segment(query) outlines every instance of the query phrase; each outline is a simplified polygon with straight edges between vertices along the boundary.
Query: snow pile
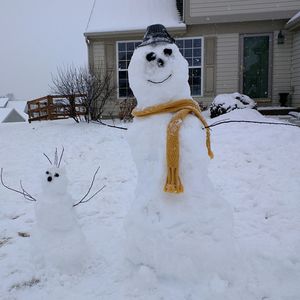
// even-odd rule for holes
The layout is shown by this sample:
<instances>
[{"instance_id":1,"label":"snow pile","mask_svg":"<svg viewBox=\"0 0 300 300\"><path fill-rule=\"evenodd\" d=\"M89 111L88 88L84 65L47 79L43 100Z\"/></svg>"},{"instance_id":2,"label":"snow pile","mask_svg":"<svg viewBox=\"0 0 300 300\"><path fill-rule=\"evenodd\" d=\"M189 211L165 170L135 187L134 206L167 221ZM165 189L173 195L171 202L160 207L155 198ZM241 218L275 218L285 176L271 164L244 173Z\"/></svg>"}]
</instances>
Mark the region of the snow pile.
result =
<instances>
[{"instance_id":1,"label":"snow pile","mask_svg":"<svg viewBox=\"0 0 300 300\"><path fill-rule=\"evenodd\" d=\"M246 290L245 300L251 293L247 288L247 282L251 279L244 276L247 267L240 254L233 236L233 214L229 205L215 190L208 176L208 157L205 142L205 134L198 119L191 115L184 120L180 132L180 175L184 188L184 193L178 194L164 193L163 188L167 176L166 159L166 131L172 116L171 112L140 118L135 118L128 132L129 141L138 173L136 197L131 206L126 222L127 237L126 241L127 249L126 255L133 270L133 279L129 279L127 295L141 299L146 295L151 299L189 299L189 297L219 300L241 299ZM132 90L137 99L137 108L169 102L170 100L191 99L190 90L188 83L188 65L175 44L159 43L141 47L135 50L129 66L129 81ZM151 293L153 289L159 289L155 298ZM174 286L181 286L182 290L174 292ZM144 136L143 141L138 140L141 132Z\"/></svg>"},{"instance_id":2,"label":"snow pile","mask_svg":"<svg viewBox=\"0 0 300 300\"><path fill-rule=\"evenodd\" d=\"M101 1L97 0L95 4L89 25L87 29L87 33L100 32L100 33L117 31L140 30L146 29L149 24L161 23L170 28L174 27L176 28L180 27L184 28L185 26L180 20L176 5L176 1L170 0L153 0L149 1L145 0L130 0L122 1L124 0ZM114 23L110 21L114 19Z\"/></svg>"},{"instance_id":3,"label":"snow pile","mask_svg":"<svg viewBox=\"0 0 300 300\"><path fill-rule=\"evenodd\" d=\"M237 93L234 93L230 94L221 94L215 97L215 98L210 106L210 117L213 118L231 111L237 109L242 109L247 108L252 109L256 109L256 104L254 100L247 96L242 94Z\"/></svg>"}]
</instances>

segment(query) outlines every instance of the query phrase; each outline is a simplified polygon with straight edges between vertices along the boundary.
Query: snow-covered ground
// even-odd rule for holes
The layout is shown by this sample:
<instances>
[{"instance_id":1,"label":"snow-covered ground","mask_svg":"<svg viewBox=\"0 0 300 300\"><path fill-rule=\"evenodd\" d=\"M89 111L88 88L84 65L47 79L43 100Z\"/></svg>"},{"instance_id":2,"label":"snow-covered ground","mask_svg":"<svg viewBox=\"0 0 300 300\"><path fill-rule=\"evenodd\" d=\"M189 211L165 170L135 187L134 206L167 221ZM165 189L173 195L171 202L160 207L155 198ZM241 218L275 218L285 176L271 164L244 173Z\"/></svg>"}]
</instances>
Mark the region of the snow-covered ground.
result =
<instances>
[{"instance_id":1,"label":"snow-covered ground","mask_svg":"<svg viewBox=\"0 0 300 300\"><path fill-rule=\"evenodd\" d=\"M71 275L61 274L38 267L34 263L35 251L31 245L31 237L22 237L22 233L31 234L35 225L34 204L0 186L0 300L23 299L29 300L54 299L97 299L110 300L128 299L124 294L123 284L130 275L123 260L124 231L123 223L133 199L136 180L136 171L126 139L127 131L114 129L94 124L76 124L70 120L27 124L0 124L0 167L4 167L4 181L11 186L17 187L21 179L25 189L38 199L43 195L41 180L49 164L43 155L45 153L52 157L56 147L64 146L65 152L62 163L66 168L70 184L69 191L74 200L79 200L88 188L95 170L100 165L100 170L94 185L94 189L100 188L105 183L106 187L98 196L87 203L76 207L80 225L90 248L90 257L85 269L79 273ZM238 123L231 123L218 126L212 128L212 144L215 157L209 164L209 176L224 200L229 202L234 212L234 235L250 266L249 270L256 280L252 284L256 295L255 300L300 300L299 280L300 276L300 163L299 159L300 139L300 129L295 127ZM222 119L247 120L266 120L257 111L245 109L233 111L207 122L212 123ZM159 298L159 290L153 290L151 299L175 300L175 298ZM133 299L148 299L144 294Z\"/></svg>"}]
</instances>

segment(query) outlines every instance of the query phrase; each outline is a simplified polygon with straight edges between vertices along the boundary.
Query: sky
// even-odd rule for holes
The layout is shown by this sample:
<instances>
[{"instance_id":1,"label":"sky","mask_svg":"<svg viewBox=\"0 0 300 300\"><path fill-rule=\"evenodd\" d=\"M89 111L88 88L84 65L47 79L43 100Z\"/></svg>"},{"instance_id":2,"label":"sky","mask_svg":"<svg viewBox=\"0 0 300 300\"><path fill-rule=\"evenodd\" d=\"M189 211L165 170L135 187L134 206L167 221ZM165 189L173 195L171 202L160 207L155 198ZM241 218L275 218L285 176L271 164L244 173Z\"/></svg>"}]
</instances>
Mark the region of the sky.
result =
<instances>
[{"instance_id":1,"label":"sky","mask_svg":"<svg viewBox=\"0 0 300 300\"><path fill-rule=\"evenodd\" d=\"M13 93L17 99L29 100L50 94L51 74L55 75L57 68L72 64L76 66L81 66L87 64L87 49L83 34L87 26L91 9L93 4L93 0L0 0L0 97L9 93Z\"/></svg>"}]
</instances>

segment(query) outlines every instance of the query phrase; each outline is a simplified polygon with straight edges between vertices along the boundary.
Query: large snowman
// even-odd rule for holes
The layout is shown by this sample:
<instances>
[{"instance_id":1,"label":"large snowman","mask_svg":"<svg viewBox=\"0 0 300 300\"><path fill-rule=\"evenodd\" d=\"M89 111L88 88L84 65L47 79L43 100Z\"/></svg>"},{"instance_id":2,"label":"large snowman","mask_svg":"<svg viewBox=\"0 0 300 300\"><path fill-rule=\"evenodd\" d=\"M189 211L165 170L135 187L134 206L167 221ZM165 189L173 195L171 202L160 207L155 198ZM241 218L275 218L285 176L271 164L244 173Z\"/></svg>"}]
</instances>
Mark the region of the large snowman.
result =
<instances>
[{"instance_id":1,"label":"large snowman","mask_svg":"<svg viewBox=\"0 0 300 300\"><path fill-rule=\"evenodd\" d=\"M193 105L188 82L188 64L163 25L157 24L148 27L143 41L134 52L129 67L129 83L138 103L133 113L136 117L128 133L128 137L138 172L136 195L125 223L127 238L127 257L141 281L146 276L145 282L177 282L188 285L191 291L186 299L231 299L238 288L238 278L243 271L232 234L232 212L227 203L216 193L208 176L208 168L207 138L203 125L193 113L184 118L175 119L173 126L169 124L175 113L164 108L180 105L181 100L188 100L187 106ZM167 185L169 152L167 154L167 141L171 136L179 124L179 179L182 186L179 190L169 190ZM156 110L154 114L142 113ZM185 299L182 295L177 299Z\"/></svg>"}]
</instances>

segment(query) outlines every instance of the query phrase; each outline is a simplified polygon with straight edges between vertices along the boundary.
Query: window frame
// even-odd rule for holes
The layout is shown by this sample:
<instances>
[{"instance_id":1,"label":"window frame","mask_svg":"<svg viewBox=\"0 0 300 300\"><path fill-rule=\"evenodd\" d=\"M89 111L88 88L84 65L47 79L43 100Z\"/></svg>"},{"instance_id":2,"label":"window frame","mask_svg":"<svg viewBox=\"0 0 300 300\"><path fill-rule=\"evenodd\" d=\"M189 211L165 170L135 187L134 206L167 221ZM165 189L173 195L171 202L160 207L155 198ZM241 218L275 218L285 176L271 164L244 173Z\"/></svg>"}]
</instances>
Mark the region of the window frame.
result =
<instances>
[{"instance_id":1,"label":"window frame","mask_svg":"<svg viewBox=\"0 0 300 300\"><path fill-rule=\"evenodd\" d=\"M191 40L200 39L201 41L201 65L199 66L188 66L188 70L198 68L202 69L201 70L201 93L198 95L192 95L192 97L203 97L203 92L204 80L203 76L204 70L203 61L204 63L204 37L202 36L194 36L192 37L175 38L175 41L180 40ZM119 40L121 41L116 41L116 65L117 73L116 71L117 89L117 99L123 100L132 98L134 97L120 97L119 88L119 72L122 71L127 71L128 73L128 68L126 69L119 69L119 44L122 43L128 43L133 42L135 43L142 42L142 40Z\"/></svg>"}]
</instances>

